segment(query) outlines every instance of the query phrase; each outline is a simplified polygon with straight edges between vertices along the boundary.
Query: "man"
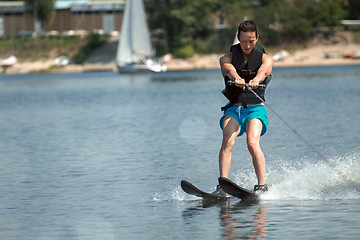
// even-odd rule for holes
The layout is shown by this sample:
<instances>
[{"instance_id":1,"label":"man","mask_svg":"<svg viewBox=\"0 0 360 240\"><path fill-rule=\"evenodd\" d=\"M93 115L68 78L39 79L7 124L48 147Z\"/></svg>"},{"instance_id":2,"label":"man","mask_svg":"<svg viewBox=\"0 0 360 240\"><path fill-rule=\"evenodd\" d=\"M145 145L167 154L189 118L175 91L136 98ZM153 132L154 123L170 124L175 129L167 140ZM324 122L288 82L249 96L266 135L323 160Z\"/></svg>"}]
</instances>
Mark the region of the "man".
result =
<instances>
[{"instance_id":1,"label":"man","mask_svg":"<svg viewBox=\"0 0 360 240\"><path fill-rule=\"evenodd\" d=\"M263 103L245 84L252 86L255 91L264 101L265 87L270 82L273 63L272 58L266 55L264 49L257 44L259 37L256 24L252 21L244 21L239 25L237 37L240 43L231 47L231 52L220 58L221 71L225 80L226 87L223 93L229 100L229 104L222 108L224 115L220 121L220 125L223 130L223 138L221 148L219 154L219 168L221 177L228 177L231 161L231 152L235 142L236 137L241 135L246 132L247 147L252 157L254 167L258 182L254 187L254 191L258 193L268 190L265 181L266 170L265 163L265 158L260 146L260 136L266 133L268 122L267 112ZM224 194L219 185L215 193ZM260 84L265 84L264 88L256 87ZM235 84L229 84L232 80Z\"/></svg>"}]
</instances>

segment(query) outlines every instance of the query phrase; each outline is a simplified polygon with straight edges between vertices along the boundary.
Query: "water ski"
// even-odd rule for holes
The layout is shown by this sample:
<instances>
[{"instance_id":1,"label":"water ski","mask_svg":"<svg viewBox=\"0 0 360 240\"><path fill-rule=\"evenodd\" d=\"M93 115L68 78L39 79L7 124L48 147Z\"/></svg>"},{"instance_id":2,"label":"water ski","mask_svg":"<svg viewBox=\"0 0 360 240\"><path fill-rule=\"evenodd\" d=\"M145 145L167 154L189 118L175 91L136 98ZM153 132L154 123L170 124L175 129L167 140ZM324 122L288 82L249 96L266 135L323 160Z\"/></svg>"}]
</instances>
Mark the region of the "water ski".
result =
<instances>
[{"instance_id":1,"label":"water ski","mask_svg":"<svg viewBox=\"0 0 360 240\"><path fill-rule=\"evenodd\" d=\"M210 201L218 201L227 200L228 198L228 197L217 195L212 193L208 193L203 191L199 189L189 182L185 180L182 180L181 182L181 186L184 191L189 194L192 195L203 198L203 200Z\"/></svg>"},{"instance_id":2,"label":"water ski","mask_svg":"<svg viewBox=\"0 0 360 240\"><path fill-rule=\"evenodd\" d=\"M227 193L243 200L249 200L258 199L258 197L254 192L241 187L227 178L223 177L221 177L217 180L219 180L220 187Z\"/></svg>"}]
</instances>

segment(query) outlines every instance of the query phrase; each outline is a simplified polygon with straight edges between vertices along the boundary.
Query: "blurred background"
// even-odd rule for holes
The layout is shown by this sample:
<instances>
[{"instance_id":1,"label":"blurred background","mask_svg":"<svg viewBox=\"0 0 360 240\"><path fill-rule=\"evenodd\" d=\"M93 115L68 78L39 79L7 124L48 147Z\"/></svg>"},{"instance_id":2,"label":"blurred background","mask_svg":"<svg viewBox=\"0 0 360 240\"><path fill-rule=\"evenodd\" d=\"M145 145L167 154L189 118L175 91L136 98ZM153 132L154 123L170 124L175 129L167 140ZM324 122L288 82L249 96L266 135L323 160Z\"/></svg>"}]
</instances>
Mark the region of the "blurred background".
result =
<instances>
[{"instance_id":1,"label":"blurred background","mask_svg":"<svg viewBox=\"0 0 360 240\"><path fill-rule=\"evenodd\" d=\"M227 52L234 41L238 24L245 19L253 20L259 25L260 43L274 59L279 66L290 65L359 64L360 52L360 2L356 0L209 0L144 0L147 22L156 57L162 58L167 61L168 70L218 68L218 56ZM8 1L0 0L0 58L2 62L3 72L24 73L35 71L76 71L106 69L114 70L117 45L121 39L120 32L127 0L40 0ZM69 60L63 64L53 63L61 56Z\"/></svg>"}]
</instances>

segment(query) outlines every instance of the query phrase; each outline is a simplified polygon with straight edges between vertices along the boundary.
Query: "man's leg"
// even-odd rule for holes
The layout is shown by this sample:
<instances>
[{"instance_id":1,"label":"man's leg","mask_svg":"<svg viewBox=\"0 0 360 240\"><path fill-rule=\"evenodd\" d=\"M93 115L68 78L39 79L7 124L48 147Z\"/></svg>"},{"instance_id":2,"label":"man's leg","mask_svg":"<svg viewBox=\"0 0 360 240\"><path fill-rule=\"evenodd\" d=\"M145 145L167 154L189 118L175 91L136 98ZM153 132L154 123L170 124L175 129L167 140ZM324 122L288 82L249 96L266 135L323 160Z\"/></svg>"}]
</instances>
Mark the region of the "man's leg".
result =
<instances>
[{"instance_id":1,"label":"man's leg","mask_svg":"<svg viewBox=\"0 0 360 240\"><path fill-rule=\"evenodd\" d=\"M240 127L236 119L233 118L229 116L225 116L223 121L223 136L222 145L219 154L219 164L220 176L228 178L231 161L231 152L235 142L236 138L240 132Z\"/></svg>"},{"instance_id":2,"label":"man's leg","mask_svg":"<svg viewBox=\"0 0 360 240\"><path fill-rule=\"evenodd\" d=\"M252 119L246 124L247 142L248 150L252 156L253 162L258 181L258 185L265 185L266 169L265 158L263 153L260 147L260 137L262 129L262 122L258 119Z\"/></svg>"}]
</instances>

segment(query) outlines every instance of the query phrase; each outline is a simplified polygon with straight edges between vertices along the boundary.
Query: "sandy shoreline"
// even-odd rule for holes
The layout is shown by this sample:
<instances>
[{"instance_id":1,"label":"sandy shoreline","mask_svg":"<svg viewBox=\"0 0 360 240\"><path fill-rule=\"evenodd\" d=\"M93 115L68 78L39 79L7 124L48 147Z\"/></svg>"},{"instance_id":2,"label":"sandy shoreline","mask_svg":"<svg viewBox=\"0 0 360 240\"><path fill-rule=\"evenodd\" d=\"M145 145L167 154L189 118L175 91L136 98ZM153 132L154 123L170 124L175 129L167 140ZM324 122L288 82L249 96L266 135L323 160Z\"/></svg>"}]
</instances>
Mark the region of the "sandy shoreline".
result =
<instances>
[{"instance_id":1,"label":"sandy shoreline","mask_svg":"<svg viewBox=\"0 0 360 240\"><path fill-rule=\"evenodd\" d=\"M323 45L310 47L292 52L283 60L274 63L274 67L317 66L338 65L360 65L360 59L346 58L342 57L345 55L360 53L360 44L352 44L345 44ZM79 65L70 64L61 68L52 67L54 64L54 59L45 59L43 60L28 62L22 62L20 61L6 70L6 74L25 74L35 72L73 72L96 71L116 71L115 61L103 62ZM219 69L219 59L223 54L210 54L212 55L195 56L188 59L172 59L166 63L168 71L182 70ZM326 53L331 53L336 56L329 58L324 57ZM270 52L269 56L273 56Z\"/></svg>"}]
</instances>

